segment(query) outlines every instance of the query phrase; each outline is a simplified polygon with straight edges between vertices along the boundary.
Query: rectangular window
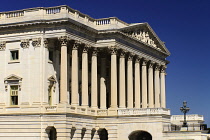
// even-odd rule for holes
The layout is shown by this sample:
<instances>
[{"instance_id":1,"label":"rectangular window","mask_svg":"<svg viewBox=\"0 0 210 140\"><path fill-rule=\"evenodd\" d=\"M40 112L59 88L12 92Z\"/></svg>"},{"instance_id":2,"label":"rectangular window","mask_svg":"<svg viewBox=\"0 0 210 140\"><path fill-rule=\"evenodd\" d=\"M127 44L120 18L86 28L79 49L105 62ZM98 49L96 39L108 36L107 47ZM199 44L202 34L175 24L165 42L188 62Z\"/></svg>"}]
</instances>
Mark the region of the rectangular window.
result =
<instances>
[{"instance_id":1,"label":"rectangular window","mask_svg":"<svg viewBox=\"0 0 210 140\"><path fill-rule=\"evenodd\" d=\"M10 51L11 56L10 54L11 57L11 60L18 60L19 58L19 51L17 50L14 50Z\"/></svg>"},{"instance_id":2,"label":"rectangular window","mask_svg":"<svg viewBox=\"0 0 210 140\"><path fill-rule=\"evenodd\" d=\"M18 105L18 85L13 85L15 86L10 86L10 91L11 101L11 105Z\"/></svg>"}]
</instances>

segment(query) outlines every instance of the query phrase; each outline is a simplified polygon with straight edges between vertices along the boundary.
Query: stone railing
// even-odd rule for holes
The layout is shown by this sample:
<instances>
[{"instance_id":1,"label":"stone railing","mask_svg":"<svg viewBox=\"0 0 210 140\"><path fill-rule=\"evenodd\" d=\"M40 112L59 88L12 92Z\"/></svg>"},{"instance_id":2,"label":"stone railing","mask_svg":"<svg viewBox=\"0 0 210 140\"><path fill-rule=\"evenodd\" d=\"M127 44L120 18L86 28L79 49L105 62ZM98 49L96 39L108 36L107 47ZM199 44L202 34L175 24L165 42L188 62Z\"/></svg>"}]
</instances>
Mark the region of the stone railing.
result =
<instances>
[{"instance_id":1,"label":"stone railing","mask_svg":"<svg viewBox=\"0 0 210 140\"><path fill-rule=\"evenodd\" d=\"M23 112L34 113L40 112L40 111L44 113L56 113L63 112L77 114L95 116L123 116L130 115L128 116L145 115L170 115L170 111L169 109L161 108L150 108L132 109L100 109L87 107L77 106L70 106L72 105L63 106L57 105L59 106L53 105L55 106L32 106L26 105L28 106L23 106L17 107L19 106L13 107L0 107L0 114L15 113L19 113Z\"/></svg>"},{"instance_id":2,"label":"stone railing","mask_svg":"<svg viewBox=\"0 0 210 140\"><path fill-rule=\"evenodd\" d=\"M197 124L188 124L186 130L187 131L202 131L207 129L207 125L205 124L201 124L195 123ZM180 131L182 127L182 125L169 124L167 125L163 125L163 131L166 131L164 132L169 131Z\"/></svg>"},{"instance_id":3,"label":"stone railing","mask_svg":"<svg viewBox=\"0 0 210 140\"><path fill-rule=\"evenodd\" d=\"M141 109L118 109L118 115L159 115L161 114L170 115L170 111L169 109L161 108L143 108Z\"/></svg>"},{"instance_id":4,"label":"stone railing","mask_svg":"<svg viewBox=\"0 0 210 140\"><path fill-rule=\"evenodd\" d=\"M189 114L191 115L186 115L186 119L189 120L193 121L194 120L199 121L197 120L202 121L204 120L204 119L203 115L193 114ZM184 116L182 115L172 115L171 117L171 121L177 121L184 120Z\"/></svg>"},{"instance_id":5,"label":"stone railing","mask_svg":"<svg viewBox=\"0 0 210 140\"><path fill-rule=\"evenodd\" d=\"M16 11L4 12L0 12L0 26L4 24L14 23L19 22L35 21L46 20L56 20L69 18L74 20L78 22L89 26L96 29L101 30L110 29L128 26L128 24L122 21L115 17L106 18L100 19L94 19L89 16L84 14L65 5L63 6L51 7L45 8L41 7L37 8L33 8Z\"/></svg>"}]
</instances>

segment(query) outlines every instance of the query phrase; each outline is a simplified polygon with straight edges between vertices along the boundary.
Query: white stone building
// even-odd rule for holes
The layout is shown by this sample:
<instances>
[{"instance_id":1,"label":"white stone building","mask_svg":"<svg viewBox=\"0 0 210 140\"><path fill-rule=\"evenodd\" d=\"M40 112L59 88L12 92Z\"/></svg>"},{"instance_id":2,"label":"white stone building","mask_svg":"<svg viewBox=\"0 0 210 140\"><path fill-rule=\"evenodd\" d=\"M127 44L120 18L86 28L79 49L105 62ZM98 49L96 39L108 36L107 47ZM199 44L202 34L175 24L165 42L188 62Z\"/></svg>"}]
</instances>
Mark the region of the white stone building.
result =
<instances>
[{"instance_id":1,"label":"white stone building","mask_svg":"<svg viewBox=\"0 0 210 140\"><path fill-rule=\"evenodd\" d=\"M94 19L82 13L67 6L59 6L47 8L33 8L15 11L0 13L0 113L0 140L20 140L24 139L31 140L122 140L189 140L206 140L205 131L200 130L183 132L177 131L175 132L171 130L172 124L170 118L170 110L166 108L165 89L165 69L168 62L166 59L170 54L164 44L155 33L148 23L128 24L114 17L99 19Z\"/></svg>"}]
</instances>

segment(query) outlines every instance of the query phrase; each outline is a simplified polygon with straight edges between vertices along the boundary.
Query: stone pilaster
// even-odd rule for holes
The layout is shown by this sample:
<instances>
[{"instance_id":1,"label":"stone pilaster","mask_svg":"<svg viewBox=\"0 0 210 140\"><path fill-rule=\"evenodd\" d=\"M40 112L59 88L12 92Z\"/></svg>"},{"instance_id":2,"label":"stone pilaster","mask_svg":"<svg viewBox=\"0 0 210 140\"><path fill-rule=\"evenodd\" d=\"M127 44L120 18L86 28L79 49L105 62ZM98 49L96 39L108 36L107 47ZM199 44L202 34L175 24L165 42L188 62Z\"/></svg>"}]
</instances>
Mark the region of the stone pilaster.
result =
<instances>
[{"instance_id":1,"label":"stone pilaster","mask_svg":"<svg viewBox=\"0 0 210 140\"><path fill-rule=\"evenodd\" d=\"M98 101L98 97L97 86L98 85L97 80L97 48L93 48L91 62L91 106L92 108L96 108L98 107L97 105Z\"/></svg>"},{"instance_id":2,"label":"stone pilaster","mask_svg":"<svg viewBox=\"0 0 210 140\"><path fill-rule=\"evenodd\" d=\"M151 61L148 66L149 67L148 70L148 88L149 102L149 108L154 108L154 86L153 82L154 84L153 77L153 65L154 65Z\"/></svg>"},{"instance_id":3,"label":"stone pilaster","mask_svg":"<svg viewBox=\"0 0 210 140\"><path fill-rule=\"evenodd\" d=\"M161 87L160 90L161 94L160 92L161 98L161 106L162 108L166 108L166 101L165 86L165 72L166 66L162 66L161 68L160 79L160 83Z\"/></svg>"},{"instance_id":4,"label":"stone pilaster","mask_svg":"<svg viewBox=\"0 0 210 140\"><path fill-rule=\"evenodd\" d=\"M127 60L127 108L133 108L133 55L131 54L129 54Z\"/></svg>"},{"instance_id":5,"label":"stone pilaster","mask_svg":"<svg viewBox=\"0 0 210 140\"><path fill-rule=\"evenodd\" d=\"M88 47L87 45L83 47L82 50L82 106L83 106L87 107L88 105Z\"/></svg>"},{"instance_id":6,"label":"stone pilaster","mask_svg":"<svg viewBox=\"0 0 210 140\"><path fill-rule=\"evenodd\" d=\"M147 108L147 60L144 59L142 62L142 108Z\"/></svg>"},{"instance_id":7,"label":"stone pilaster","mask_svg":"<svg viewBox=\"0 0 210 140\"><path fill-rule=\"evenodd\" d=\"M72 77L71 82L71 103L74 107L75 106L79 104L79 94L78 87L79 89L78 84L79 84L78 81L78 69L79 71L78 64L78 49L81 43L77 41L75 41L72 48L72 68L71 79Z\"/></svg>"},{"instance_id":8,"label":"stone pilaster","mask_svg":"<svg viewBox=\"0 0 210 140\"><path fill-rule=\"evenodd\" d=\"M61 36L59 39L59 40L61 44L61 59L60 74L60 103L67 103L67 51L68 37L66 36Z\"/></svg>"},{"instance_id":9,"label":"stone pilaster","mask_svg":"<svg viewBox=\"0 0 210 140\"><path fill-rule=\"evenodd\" d=\"M136 57L135 62L135 108L140 108L141 105L140 104L141 99L140 92L141 87L140 80L140 58L138 57Z\"/></svg>"},{"instance_id":10,"label":"stone pilaster","mask_svg":"<svg viewBox=\"0 0 210 140\"><path fill-rule=\"evenodd\" d=\"M125 51L121 50L120 54L119 69L119 107L122 108L126 108L126 104L125 106L126 101L125 94L126 96L125 91L125 86L126 88L125 81Z\"/></svg>"},{"instance_id":11,"label":"stone pilaster","mask_svg":"<svg viewBox=\"0 0 210 140\"><path fill-rule=\"evenodd\" d=\"M160 79L159 74L160 76L160 72L159 69L160 71L159 65L156 65L155 68L155 74L154 72L155 76L155 83L154 81L155 85L155 108L161 107L160 106Z\"/></svg>"}]
</instances>

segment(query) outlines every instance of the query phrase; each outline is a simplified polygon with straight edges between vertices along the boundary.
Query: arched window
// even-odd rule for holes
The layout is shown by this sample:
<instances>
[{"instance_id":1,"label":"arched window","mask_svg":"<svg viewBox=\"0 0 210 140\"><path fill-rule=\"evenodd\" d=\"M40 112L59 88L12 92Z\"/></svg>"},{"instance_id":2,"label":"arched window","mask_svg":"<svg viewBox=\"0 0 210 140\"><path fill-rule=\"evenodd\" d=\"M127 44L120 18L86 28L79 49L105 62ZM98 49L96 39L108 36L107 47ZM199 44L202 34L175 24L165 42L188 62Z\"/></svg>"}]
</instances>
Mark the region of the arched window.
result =
<instances>
[{"instance_id":1,"label":"arched window","mask_svg":"<svg viewBox=\"0 0 210 140\"><path fill-rule=\"evenodd\" d=\"M152 140L152 138L151 134L145 131L137 130L139 131L136 131L132 132L129 136L129 140Z\"/></svg>"},{"instance_id":2,"label":"arched window","mask_svg":"<svg viewBox=\"0 0 210 140\"><path fill-rule=\"evenodd\" d=\"M48 135L49 140L57 140L57 133L55 127L51 126L48 126L46 129L46 131Z\"/></svg>"},{"instance_id":3,"label":"arched window","mask_svg":"<svg viewBox=\"0 0 210 140\"><path fill-rule=\"evenodd\" d=\"M98 132L100 140L108 140L108 132L104 127L103 129L99 129Z\"/></svg>"}]
</instances>

